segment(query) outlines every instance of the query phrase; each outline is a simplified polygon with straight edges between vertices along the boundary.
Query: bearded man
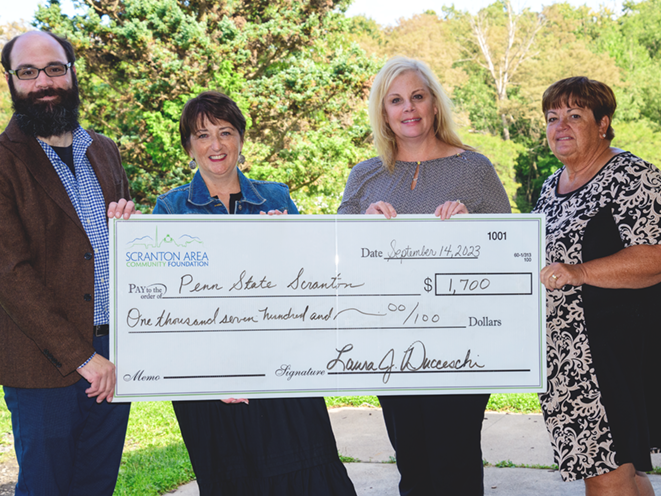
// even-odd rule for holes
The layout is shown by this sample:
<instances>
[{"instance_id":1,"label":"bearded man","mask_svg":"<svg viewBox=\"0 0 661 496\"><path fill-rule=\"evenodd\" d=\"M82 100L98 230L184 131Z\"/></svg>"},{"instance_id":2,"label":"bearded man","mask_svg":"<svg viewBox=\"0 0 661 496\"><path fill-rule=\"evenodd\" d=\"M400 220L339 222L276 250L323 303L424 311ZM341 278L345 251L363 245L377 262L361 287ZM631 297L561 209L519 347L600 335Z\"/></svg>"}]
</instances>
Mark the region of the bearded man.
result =
<instances>
[{"instance_id":1,"label":"bearded man","mask_svg":"<svg viewBox=\"0 0 661 496\"><path fill-rule=\"evenodd\" d=\"M0 139L0 379L11 414L15 448L20 469L15 495L60 495L111 496L115 486L129 414L129 404L111 404L115 382L115 366L108 361L109 275L108 217L127 218L135 211L117 146L110 140L92 131L85 131L78 123L79 98L73 46L66 40L50 33L34 31L17 36L4 46L1 59L14 106L14 115Z\"/></svg>"}]
</instances>

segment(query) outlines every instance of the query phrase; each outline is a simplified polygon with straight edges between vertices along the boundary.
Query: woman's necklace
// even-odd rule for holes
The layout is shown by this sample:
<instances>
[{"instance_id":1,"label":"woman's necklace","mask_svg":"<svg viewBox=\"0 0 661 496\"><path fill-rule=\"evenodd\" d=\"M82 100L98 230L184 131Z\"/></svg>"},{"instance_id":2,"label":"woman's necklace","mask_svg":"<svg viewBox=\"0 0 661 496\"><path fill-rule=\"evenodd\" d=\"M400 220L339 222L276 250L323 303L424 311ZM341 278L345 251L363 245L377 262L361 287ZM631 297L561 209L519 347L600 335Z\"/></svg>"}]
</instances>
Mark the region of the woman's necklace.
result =
<instances>
[{"instance_id":1,"label":"woman's necklace","mask_svg":"<svg viewBox=\"0 0 661 496\"><path fill-rule=\"evenodd\" d=\"M411 190L414 190L417 184L418 179L419 175L420 166L421 162L419 161L418 160L415 173L410 187Z\"/></svg>"}]
</instances>

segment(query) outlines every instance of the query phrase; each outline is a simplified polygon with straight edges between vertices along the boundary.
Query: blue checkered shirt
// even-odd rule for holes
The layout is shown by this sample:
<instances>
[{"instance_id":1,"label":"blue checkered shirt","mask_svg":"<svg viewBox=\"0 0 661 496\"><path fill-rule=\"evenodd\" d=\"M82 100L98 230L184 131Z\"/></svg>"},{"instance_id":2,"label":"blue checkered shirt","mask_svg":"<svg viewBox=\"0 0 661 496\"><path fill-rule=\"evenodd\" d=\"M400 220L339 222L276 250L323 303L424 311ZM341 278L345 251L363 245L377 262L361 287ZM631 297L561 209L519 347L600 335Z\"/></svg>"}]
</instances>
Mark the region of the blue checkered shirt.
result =
<instances>
[{"instance_id":1,"label":"blue checkered shirt","mask_svg":"<svg viewBox=\"0 0 661 496\"><path fill-rule=\"evenodd\" d=\"M93 141L87 132L79 126L73 133L73 153L75 173L75 178L69 168L59 157L49 145L38 139L38 141L53 165L66 190L90 241L94 251L94 325L109 324L109 246L108 221L105 209L105 202L101 188L96 176L86 155L86 151Z\"/></svg>"}]
</instances>

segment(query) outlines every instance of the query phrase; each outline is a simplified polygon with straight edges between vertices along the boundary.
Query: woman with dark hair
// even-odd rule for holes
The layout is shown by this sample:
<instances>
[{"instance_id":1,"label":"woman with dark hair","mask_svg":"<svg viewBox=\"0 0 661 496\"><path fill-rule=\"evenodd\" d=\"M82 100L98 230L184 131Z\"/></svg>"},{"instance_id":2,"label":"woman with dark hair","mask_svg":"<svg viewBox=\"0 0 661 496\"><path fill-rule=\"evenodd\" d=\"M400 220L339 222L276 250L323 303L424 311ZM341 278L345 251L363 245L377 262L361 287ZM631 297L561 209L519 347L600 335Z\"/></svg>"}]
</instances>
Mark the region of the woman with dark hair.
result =
<instances>
[{"instance_id":1,"label":"woman with dark hair","mask_svg":"<svg viewBox=\"0 0 661 496\"><path fill-rule=\"evenodd\" d=\"M547 139L552 152L565 165L546 180L534 212L546 214L546 265L539 276L547 291L547 335L548 391L539 397L561 475L566 480L585 479L586 495L649 496L655 494L645 472L652 470L644 386L644 360L654 287L661 281L661 173L655 166L625 151L610 146L615 134L611 125L616 106L615 96L607 85L584 77L573 77L556 82L544 92L542 105L547 124Z\"/></svg>"},{"instance_id":2,"label":"woman with dark hair","mask_svg":"<svg viewBox=\"0 0 661 496\"><path fill-rule=\"evenodd\" d=\"M510 206L506 193L490 161L463 143L455 131L450 102L432 71L423 62L402 57L395 57L387 62L376 76L369 96L369 114L378 156L356 165L351 171L338 214L381 214L388 218L401 214L434 214L442 219L465 213L510 213ZM466 496L483 495L483 463L480 443L482 422L489 394L463 395L379 396L389 437L396 452L397 465L401 476L399 487L401 496L461 495Z\"/></svg>"},{"instance_id":3,"label":"woman with dark hair","mask_svg":"<svg viewBox=\"0 0 661 496\"><path fill-rule=\"evenodd\" d=\"M323 398L293 398L287 399L192 401L174 401L173 405L197 480L201 496L349 496L357 494L338 456L336 444ZM180 122L181 143L191 158L190 168L199 167L191 183L178 187L158 198L153 214L261 214L298 213L285 184L248 179L236 166L244 161L242 153L246 121L235 102L221 93L208 91L191 100L185 105ZM227 242L239 244L239 239Z\"/></svg>"}]
</instances>

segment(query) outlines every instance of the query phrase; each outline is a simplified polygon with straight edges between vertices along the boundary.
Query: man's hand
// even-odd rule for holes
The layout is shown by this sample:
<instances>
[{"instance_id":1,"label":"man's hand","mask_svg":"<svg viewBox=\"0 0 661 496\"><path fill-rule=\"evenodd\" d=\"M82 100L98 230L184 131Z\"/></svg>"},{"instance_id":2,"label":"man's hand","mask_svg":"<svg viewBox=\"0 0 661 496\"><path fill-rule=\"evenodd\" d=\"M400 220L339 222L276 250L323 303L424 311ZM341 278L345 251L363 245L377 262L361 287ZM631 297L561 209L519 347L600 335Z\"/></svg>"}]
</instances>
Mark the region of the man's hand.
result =
<instances>
[{"instance_id":1,"label":"man's hand","mask_svg":"<svg viewBox=\"0 0 661 496\"><path fill-rule=\"evenodd\" d=\"M101 355L97 354L84 366L78 370L79 374L90 383L90 387L85 391L89 397L97 396L97 403L101 403L105 399L110 402L113 398L115 382L115 365Z\"/></svg>"},{"instance_id":2,"label":"man's hand","mask_svg":"<svg viewBox=\"0 0 661 496\"><path fill-rule=\"evenodd\" d=\"M142 212L136 210L134 202L129 200L121 199L117 202L111 202L109 205L107 214L109 218L120 218L129 219L132 214L141 214Z\"/></svg>"}]
</instances>

